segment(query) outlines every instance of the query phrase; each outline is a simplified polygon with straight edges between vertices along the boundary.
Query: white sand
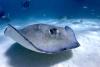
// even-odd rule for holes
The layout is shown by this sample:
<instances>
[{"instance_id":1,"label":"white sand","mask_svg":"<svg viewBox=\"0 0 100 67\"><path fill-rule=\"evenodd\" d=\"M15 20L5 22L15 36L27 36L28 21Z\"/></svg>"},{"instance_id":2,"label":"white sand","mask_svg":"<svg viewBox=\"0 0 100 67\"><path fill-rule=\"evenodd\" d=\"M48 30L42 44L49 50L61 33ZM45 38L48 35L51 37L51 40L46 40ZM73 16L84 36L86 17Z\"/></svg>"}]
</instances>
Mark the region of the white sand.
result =
<instances>
[{"instance_id":1,"label":"white sand","mask_svg":"<svg viewBox=\"0 0 100 67\"><path fill-rule=\"evenodd\" d=\"M47 67L96 67L100 66L100 25L99 20L95 20L95 21L88 19L90 20L86 19L85 20L84 18L82 23L72 23L78 21L80 20L68 20L62 19L64 20L51 20L47 21L51 23L48 24L52 24L56 25L55 24L59 26L63 26L67 25L71 27L74 31L76 35L77 39L81 46L78 48L72 50L72 57L68 59L67 60L64 55L64 59L66 60L62 60L58 62L53 63L53 61L49 59L48 61L48 59L42 62L38 63L37 63L39 67L44 67L42 66ZM10 48L14 42L12 39L8 38L3 35L3 31L0 31L0 67L24 67L22 66L27 67L37 67L33 65L35 64L32 60L31 61L29 56L29 60L26 60L24 59L23 61L22 59L24 58L28 59L28 57L26 58L27 57L22 57L20 54L21 59L19 59L22 61L17 60L18 63L15 64L11 62L15 59L11 60L11 56L9 59L9 56L5 55L5 54ZM50 63L49 62L53 64L45 64L45 62L46 62ZM34 59L36 60L32 59L35 61L39 60L41 59ZM40 21L39 22L43 23L46 21ZM54 56L53 55L53 59L54 57L56 58L57 56L58 55ZM28 63L22 63L24 62L24 60L26 61ZM71 22L71 23L67 23L67 22ZM55 59L53 60L57 60L59 59ZM60 57L63 57L63 53L62 56ZM19 57L18 55L17 57ZM33 55L32 57L34 57ZM39 57L41 57L40 55ZM42 64L44 65L41 65Z\"/></svg>"}]
</instances>

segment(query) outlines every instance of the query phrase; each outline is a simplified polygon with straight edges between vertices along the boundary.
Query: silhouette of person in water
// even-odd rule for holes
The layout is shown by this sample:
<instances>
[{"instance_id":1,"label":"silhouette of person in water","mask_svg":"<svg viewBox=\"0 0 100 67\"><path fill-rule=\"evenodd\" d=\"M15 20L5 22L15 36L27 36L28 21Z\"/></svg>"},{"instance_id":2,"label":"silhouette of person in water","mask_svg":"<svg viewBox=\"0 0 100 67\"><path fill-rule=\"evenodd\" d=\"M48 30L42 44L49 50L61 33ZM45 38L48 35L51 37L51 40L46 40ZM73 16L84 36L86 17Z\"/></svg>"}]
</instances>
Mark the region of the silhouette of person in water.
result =
<instances>
[{"instance_id":1,"label":"silhouette of person in water","mask_svg":"<svg viewBox=\"0 0 100 67\"><path fill-rule=\"evenodd\" d=\"M29 9L30 5L31 0L25 0L22 4L23 7L27 9L28 7Z\"/></svg>"}]
</instances>

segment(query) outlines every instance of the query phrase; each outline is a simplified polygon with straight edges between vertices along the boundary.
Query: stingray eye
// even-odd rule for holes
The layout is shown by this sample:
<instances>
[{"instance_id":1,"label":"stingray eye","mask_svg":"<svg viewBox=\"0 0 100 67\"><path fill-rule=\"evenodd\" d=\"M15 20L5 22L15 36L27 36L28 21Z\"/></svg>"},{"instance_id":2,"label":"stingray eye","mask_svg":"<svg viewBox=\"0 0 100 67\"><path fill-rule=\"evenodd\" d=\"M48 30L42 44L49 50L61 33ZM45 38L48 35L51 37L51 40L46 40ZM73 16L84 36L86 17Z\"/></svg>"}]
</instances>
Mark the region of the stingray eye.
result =
<instances>
[{"instance_id":1,"label":"stingray eye","mask_svg":"<svg viewBox=\"0 0 100 67\"><path fill-rule=\"evenodd\" d=\"M55 36L58 32L59 31L55 28L51 28L50 30L50 34L53 34L51 35L55 34Z\"/></svg>"}]
</instances>

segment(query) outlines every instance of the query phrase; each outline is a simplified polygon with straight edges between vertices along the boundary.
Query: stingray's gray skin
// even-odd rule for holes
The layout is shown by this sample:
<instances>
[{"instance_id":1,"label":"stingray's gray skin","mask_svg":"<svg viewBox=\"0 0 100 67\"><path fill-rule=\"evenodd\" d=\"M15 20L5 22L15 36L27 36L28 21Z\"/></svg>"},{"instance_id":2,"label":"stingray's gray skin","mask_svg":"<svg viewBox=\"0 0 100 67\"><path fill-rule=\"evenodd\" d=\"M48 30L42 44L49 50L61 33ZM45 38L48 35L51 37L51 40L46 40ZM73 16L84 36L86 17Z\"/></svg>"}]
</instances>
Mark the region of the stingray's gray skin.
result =
<instances>
[{"instance_id":1,"label":"stingray's gray skin","mask_svg":"<svg viewBox=\"0 0 100 67\"><path fill-rule=\"evenodd\" d=\"M4 33L8 36L15 40L15 41L19 43L23 46L33 51L39 52L42 53L47 53L49 54L58 52L70 49L75 48L79 46L79 44L75 37L75 35L73 31L70 27L66 26L65 27L61 27L45 24L32 24L34 25L30 25L22 29L20 29L18 30L13 27L14 26L9 25L6 29Z\"/></svg>"}]
</instances>

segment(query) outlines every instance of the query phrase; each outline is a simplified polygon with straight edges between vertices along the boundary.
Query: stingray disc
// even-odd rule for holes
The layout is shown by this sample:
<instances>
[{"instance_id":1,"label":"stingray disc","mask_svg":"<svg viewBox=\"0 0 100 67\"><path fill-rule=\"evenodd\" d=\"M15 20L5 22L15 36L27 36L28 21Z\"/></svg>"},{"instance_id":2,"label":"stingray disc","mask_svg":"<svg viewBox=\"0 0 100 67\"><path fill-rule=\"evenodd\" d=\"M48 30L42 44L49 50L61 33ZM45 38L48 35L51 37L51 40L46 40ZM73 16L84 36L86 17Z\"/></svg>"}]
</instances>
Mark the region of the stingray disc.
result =
<instances>
[{"instance_id":1,"label":"stingray disc","mask_svg":"<svg viewBox=\"0 0 100 67\"><path fill-rule=\"evenodd\" d=\"M42 53L47 53L49 54L58 52L70 49L75 48L79 46L79 44L75 37L75 35L73 31L70 27L66 26L64 27L60 27L52 25L44 24L36 24L30 25L26 27L25 27L22 29L18 29L18 30L11 25L9 24L4 33L6 33L4 34L10 37L20 44L26 48L31 50L34 51Z\"/></svg>"}]
</instances>

